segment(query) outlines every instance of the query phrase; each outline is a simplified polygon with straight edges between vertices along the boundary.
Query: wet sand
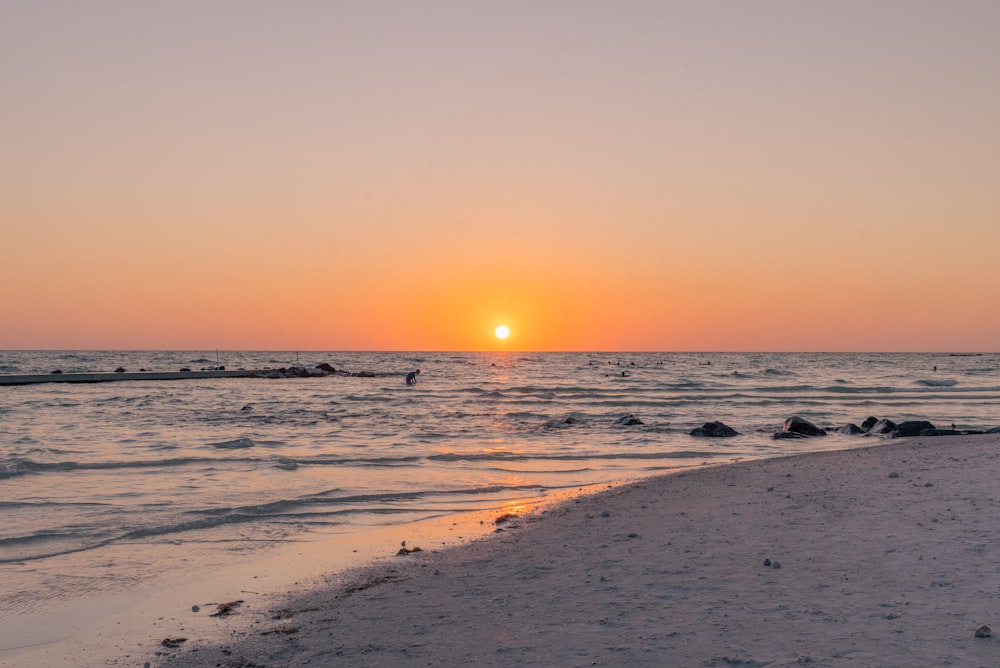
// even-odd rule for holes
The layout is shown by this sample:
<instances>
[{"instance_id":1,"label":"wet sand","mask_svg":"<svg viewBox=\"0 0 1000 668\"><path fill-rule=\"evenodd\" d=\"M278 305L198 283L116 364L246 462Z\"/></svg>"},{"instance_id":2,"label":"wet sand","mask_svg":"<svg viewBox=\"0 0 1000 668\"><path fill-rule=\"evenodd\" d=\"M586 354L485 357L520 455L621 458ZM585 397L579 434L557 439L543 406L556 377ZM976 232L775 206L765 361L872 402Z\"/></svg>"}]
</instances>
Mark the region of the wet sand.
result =
<instances>
[{"instance_id":1,"label":"wet sand","mask_svg":"<svg viewBox=\"0 0 1000 668\"><path fill-rule=\"evenodd\" d=\"M379 560L372 565L291 588L287 595L250 598L224 616L208 617L219 608L185 612L201 626L180 614L137 638L129 656L109 665L192 666L438 666L442 665L633 666L995 666L1000 646L982 627L1000 630L1000 537L996 519L1000 501L1000 435L900 439L861 449L704 467L613 488L500 522L489 538L444 550L429 549Z\"/></svg>"}]
</instances>

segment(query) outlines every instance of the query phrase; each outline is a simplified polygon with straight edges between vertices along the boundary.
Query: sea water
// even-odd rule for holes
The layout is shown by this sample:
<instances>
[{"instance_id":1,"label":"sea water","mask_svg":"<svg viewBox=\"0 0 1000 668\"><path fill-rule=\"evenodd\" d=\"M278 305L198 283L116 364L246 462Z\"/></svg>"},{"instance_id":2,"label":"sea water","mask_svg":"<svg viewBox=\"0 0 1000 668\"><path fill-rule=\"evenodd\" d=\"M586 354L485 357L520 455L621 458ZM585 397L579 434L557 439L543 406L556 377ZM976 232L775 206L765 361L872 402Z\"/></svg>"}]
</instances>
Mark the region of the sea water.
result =
<instances>
[{"instance_id":1,"label":"sea water","mask_svg":"<svg viewBox=\"0 0 1000 668\"><path fill-rule=\"evenodd\" d=\"M107 372L115 369L169 371L225 365L228 369L328 365L365 376L273 379L246 378L0 386L0 630L11 620L45 616L82 599L108 599L183 573L200 573L235 559L263 557L280 545L335 536L361 536L382 526L503 507L527 499L711 463L871 445L874 438L831 434L823 438L776 440L771 436L788 416L799 415L825 428L860 422L869 416L928 420L940 427L981 430L1000 425L1000 355L896 354L441 353L0 351L0 373ZM689 430L718 419L741 433L728 439L694 438ZM404 374L419 368L418 384L407 386ZM0 637L0 651L17 639Z\"/></svg>"}]
</instances>

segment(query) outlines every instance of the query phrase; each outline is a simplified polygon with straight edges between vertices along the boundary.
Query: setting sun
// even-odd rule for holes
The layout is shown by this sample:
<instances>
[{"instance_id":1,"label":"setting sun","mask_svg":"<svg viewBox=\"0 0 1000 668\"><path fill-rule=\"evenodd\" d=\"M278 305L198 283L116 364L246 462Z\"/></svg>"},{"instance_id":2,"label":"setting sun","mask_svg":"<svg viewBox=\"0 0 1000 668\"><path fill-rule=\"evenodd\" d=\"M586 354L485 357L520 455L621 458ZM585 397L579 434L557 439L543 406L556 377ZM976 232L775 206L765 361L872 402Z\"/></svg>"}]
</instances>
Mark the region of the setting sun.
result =
<instances>
[{"instance_id":1,"label":"setting sun","mask_svg":"<svg viewBox=\"0 0 1000 668\"><path fill-rule=\"evenodd\" d=\"M504 325L499 325L495 330L495 335L497 338L502 340L508 338L510 331L508 327Z\"/></svg>"}]
</instances>

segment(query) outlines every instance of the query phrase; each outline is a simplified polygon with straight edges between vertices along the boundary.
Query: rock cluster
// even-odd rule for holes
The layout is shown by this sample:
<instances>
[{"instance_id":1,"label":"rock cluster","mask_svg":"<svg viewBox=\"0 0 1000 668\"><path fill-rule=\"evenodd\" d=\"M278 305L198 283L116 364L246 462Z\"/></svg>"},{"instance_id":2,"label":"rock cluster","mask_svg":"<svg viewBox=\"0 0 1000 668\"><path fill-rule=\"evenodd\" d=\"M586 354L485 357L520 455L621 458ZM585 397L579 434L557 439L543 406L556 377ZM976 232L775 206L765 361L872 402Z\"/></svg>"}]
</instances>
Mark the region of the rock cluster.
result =
<instances>
[{"instance_id":1,"label":"rock cluster","mask_svg":"<svg viewBox=\"0 0 1000 668\"><path fill-rule=\"evenodd\" d=\"M959 430L954 427L944 429L935 427L931 422L924 420L911 420L897 423L889 419L870 416L859 426L853 423L829 430L842 434L864 436L875 436L886 438L921 436L927 437L931 436L976 434L985 432L972 430ZM787 419L779 432L774 433L774 439L797 438L826 435L828 430L821 428L798 416L794 416ZM993 428L984 433L992 433L1000 432L1000 428Z\"/></svg>"},{"instance_id":2,"label":"rock cluster","mask_svg":"<svg viewBox=\"0 0 1000 668\"><path fill-rule=\"evenodd\" d=\"M349 372L335 369L332 365L324 362L311 368L296 366L268 370L256 375L259 377L275 379L282 378L300 378L323 377L333 375L355 377L375 377L374 373L369 371L353 372Z\"/></svg>"}]
</instances>

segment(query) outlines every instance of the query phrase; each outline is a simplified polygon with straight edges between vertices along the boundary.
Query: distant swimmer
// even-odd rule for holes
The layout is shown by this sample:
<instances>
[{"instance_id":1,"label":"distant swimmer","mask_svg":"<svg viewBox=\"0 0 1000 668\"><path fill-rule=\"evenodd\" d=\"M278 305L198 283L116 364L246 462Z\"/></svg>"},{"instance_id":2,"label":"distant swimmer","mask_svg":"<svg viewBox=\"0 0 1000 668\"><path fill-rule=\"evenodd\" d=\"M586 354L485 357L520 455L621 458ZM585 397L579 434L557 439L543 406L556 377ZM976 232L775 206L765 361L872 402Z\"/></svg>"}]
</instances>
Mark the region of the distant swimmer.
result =
<instances>
[{"instance_id":1,"label":"distant swimmer","mask_svg":"<svg viewBox=\"0 0 1000 668\"><path fill-rule=\"evenodd\" d=\"M406 375L405 381L407 385L412 385L416 384L417 380L416 376L421 373L418 368L417 370L410 372Z\"/></svg>"}]
</instances>

